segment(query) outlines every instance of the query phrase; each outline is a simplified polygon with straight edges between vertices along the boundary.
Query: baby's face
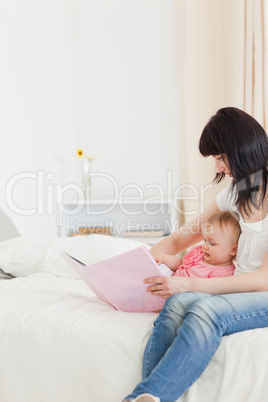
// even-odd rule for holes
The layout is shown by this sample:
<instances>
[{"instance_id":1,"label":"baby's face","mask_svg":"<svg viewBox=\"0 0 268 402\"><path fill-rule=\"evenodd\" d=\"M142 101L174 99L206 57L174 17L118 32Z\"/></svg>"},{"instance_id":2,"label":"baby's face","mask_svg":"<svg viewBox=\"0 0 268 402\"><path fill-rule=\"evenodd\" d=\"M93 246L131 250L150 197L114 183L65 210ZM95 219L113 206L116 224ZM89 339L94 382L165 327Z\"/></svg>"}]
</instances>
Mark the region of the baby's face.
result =
<instances>
[{"instance_id":1,"label":"baby's face","mask_svg":"<svg viewBox=\"0 0 268 402\"><path fill-rule=\"evenodd\" d=\"M203 233L204 239L202 249L204 256L204 262L209 263L207 264L222 266L231 265L233 258L236 254L236 250L237 248L233 241L233 236L232 229L230 225L224 225L222 229L218 223L212 224L206 224L203 229Z\"/></svg>"}]
</instances>

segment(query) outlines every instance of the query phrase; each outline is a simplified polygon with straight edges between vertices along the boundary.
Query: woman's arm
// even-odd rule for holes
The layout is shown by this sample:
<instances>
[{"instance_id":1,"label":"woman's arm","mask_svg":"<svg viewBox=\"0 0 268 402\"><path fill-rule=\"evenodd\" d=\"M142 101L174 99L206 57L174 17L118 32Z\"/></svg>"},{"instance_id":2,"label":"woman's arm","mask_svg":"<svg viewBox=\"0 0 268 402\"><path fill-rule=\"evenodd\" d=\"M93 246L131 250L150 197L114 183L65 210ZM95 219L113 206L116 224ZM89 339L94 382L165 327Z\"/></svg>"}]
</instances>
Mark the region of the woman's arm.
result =
<instances>
[{"instance_id":1,"label":"woman's arm","mask_svg":"<svg viewBox=\"0 0 268 402\"><path fill-rule=\"evenodd\" d=\"M258 271L221 278L194 278L176 277L154 278L145 279L145 283L156 283L157 285L150 286L147 290L152 292L152 294L167 298L176 293L191 292L197 292L215 294L221 294L234 293L247 292L268 291L268 250L262 264Z\"/></svg>"},{"instance_id":2,"label":"woman's arm","mask_svg":"<svg viewBox=\"0 0 268 402\"><path fill-rule=\"evenodd\" d=\"M177 255L181 251L194 245L199 242L202 238L201 227L203 222L211 215L220 211L217 205L215 200L205 211L196 218L189 223L184 225L177 231L168 236L161 241L155 245L150 249L150 253L155 257L160 254L164 254Z\"/></svg>"}]
</instances>

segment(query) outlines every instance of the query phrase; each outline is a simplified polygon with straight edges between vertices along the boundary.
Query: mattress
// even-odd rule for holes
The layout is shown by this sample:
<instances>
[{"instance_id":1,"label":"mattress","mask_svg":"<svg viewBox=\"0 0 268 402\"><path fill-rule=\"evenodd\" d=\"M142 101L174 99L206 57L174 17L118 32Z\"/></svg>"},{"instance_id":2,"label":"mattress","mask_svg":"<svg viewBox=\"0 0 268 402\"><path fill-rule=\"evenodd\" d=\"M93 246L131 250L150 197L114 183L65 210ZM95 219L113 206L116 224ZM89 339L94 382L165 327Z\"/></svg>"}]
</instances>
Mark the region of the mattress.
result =
<instances>
[{"instance_id":1,"label":"mattress","mask_svg":"<svg viewBox=\"0 0 268 402\"><path fill-rule=\"evenodd\" d=\"M156 313L129 313L117 311L110 305L100 300L59 255L59 250L64 250L88 263L96 261L136 247L139 243L135 241L109 239L99 235L87 240L83 238L17 238L0 243L0 267L16 278L0 282L0 402L119 402L130 392L141 378L142 359L145 346L153 328ZM224 337L212 360L203 374L179 400L181 402L266 402L268 391L266 375L268 371L268 329L257 329Z\"/></svg>"}]
</instances>

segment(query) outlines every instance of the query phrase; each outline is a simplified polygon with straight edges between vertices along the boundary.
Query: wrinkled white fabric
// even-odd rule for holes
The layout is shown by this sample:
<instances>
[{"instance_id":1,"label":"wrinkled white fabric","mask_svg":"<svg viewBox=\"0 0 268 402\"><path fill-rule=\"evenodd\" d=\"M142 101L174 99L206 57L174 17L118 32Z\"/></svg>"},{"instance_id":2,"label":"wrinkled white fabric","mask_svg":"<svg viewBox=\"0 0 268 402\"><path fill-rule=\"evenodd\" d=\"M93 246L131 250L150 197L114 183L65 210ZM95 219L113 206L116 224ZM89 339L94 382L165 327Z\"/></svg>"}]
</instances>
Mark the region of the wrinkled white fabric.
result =
<instances>
[{"instance_id":1,"label":"wrinkled white fabric","mask_svg":"<svg viewBox=\"0 0 268 402\"><path fill-rule=\"evenodd\" d=\"M25 278L18 278L0 282L0 401L11 402L72 402L76 401L83 402L119 402L140 381L143 352L157 315L153 313L129 313L119 312L98 299L81 279L62 278L46 273L34 273ZM180 402L257 402L266 402L268 387L266 375L267 367L268 329L251 330L225 337L204 373L180 400Z\"/></svg>"}]
</instances>

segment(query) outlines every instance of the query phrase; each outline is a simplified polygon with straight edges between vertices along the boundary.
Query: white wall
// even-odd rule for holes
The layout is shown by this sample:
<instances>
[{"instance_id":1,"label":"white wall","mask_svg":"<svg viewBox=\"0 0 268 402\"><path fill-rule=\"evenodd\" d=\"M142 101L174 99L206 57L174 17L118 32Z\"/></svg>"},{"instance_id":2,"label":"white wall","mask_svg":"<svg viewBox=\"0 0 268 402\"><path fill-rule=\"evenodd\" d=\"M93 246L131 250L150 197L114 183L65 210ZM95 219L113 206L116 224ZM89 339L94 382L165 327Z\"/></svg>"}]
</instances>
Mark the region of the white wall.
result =
<instances>
[{"instance_id":1,"label":"white wall","mask_svg":"<svg viewBox=\"0 0 268 402\"><path fill-rule=\"evenodd\" d=\"M1 175L1 207L11 216L23 235L56 234L55 217L55 194L59 184L80 183L80 163L75 154L77 148L81 147L87 154L95 156L92 166L94 171L111 175L121 188L127 184L134 183L144 190L147 184L157 183L165 188L167 184L167 170L173 171L173 188L179 184L178 153L179 148L178 95L174 10L173 0L23 0L10 0L6 2L0 1L0 128L2 143L0 153ZM94 179L92 193L94 198L110 198L114 193L107 180ZM14 205L7 205L5 198L5 188L13 175L24 172L33 176L15 183L12 201ZM16 205L34 215L25 216L12 212L9 207ZM39 188L34 178L39 170ZM147 189L147 196L153 194Z\"/></svg>"}]
</instances>

